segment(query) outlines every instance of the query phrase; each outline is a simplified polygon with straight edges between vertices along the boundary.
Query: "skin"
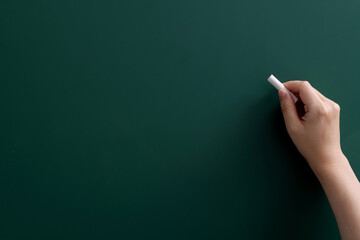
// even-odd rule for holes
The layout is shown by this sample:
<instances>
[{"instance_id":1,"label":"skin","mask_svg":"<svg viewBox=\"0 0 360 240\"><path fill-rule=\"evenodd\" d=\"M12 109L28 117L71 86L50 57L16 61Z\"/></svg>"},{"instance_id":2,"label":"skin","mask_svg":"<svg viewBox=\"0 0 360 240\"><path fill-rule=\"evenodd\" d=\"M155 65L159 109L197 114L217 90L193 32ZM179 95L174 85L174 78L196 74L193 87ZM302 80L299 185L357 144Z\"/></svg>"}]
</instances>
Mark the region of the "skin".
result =
<instances>
[{"instance_id":1,"label":"skin","mask_svg":"<svg viewBox=\"0 0 360 240\"><path fill-rule=\"evenodd\" d=\"M299 151L305 158L319 180L327 196L335 216L340 232L342 239L349 240L356 239L360 239L360 184L341 148L340 143L340 132L339 128L340 108L338 104L325 97L314 88L306 81L289 81L284 84L287 89L294 92L302 101L296 104L290 94L284 90L279 90L279 95L280 103L287 131Z\"/></svg>"}]
</instances>

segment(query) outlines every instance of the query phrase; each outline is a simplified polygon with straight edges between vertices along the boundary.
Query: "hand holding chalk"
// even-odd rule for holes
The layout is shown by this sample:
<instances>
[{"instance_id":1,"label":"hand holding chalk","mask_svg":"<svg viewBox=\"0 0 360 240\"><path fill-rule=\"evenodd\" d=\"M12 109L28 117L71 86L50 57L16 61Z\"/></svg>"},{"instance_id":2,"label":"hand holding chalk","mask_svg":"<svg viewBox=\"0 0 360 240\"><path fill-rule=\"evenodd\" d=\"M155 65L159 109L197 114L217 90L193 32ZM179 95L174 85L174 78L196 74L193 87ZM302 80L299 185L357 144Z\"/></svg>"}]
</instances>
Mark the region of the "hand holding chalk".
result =
<instances>
[{"instance_id":1,"label":"hand holding chalk","mask_svg":"<svg viewBox=\"0 0 360 240\"><path fill-rule=\"evenodd\" d=\"M359 182L341 148L340 143L340 133L339 128L340 108L338 104L325 97L314 88L307 81L291 81L284 83L285 88L296 93L302 98L296 105L288 91L282 88L278 91L281 108L287 130L292 140L299 151L305 158L313 171L318 178L325 191L335 215L341 235L343 239L360 239L360 187ZM298 114L304 112L304 115Z\"/></svg>"},{"instance_id":2,"label":"hand holding chalk","mask_svg":"<svg viewBox=\"0 0 360 240\"><path fill-rule=\"evenodd\" d=\"M338 104L325 97L314 88L307 81L289 81L284 84L286 88L297 93L301 96L301 100L303 104L299 105L303 108L305 115L299 116L299 110L290 96L287 91L279 91L279 95L281 108L287 130L291 138L299 151L307 160L312 169L316 171L328 164L328 160L330 156L341 155L339 123L340 109Z\"/></svg>"},{"instance_id":3,"label":"hand holding chalk","mask_svg":"<svg viewBox=\"0 0 360 240\"><path fill-rule=\"evenodd\" d=\"M293 98L295 102L295 104L298 100L298 98L285 87L275 76L271 75L268 79L268 80L277 90L284 89L290 93Z\"/></svg>"},{"instance_id":4,"label":"hand holding chalk","mask_svg":"<svg viewBox=\"0 0 360 240\"><path fill-rule=\"evenodd\" d=\"M296 105L288 92L282 89L278 90L282 113L285 121L286 128L292 140L299 151L305 158L313 171L318 178L325 191L334 212L343 239L360 239L360 187L359 182L341 148L340 143L340 133L339 128L340 108L338 104L325 97L314 88L307 81L291 81L284 83L286 88L298 94L301 98L301 102ZM307 113L300 118L298 113L300 107Z\"/></svg>"}]
</instances>

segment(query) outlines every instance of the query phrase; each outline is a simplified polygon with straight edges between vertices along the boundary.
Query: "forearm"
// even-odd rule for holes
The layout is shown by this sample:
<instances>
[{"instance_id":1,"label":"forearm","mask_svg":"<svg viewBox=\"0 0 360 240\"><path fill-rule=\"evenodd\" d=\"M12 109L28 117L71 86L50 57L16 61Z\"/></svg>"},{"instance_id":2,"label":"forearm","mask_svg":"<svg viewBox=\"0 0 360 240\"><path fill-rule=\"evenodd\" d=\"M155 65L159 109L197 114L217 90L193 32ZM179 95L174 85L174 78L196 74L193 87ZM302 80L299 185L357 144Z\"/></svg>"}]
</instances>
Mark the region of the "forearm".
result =
<instances>
[{"instance_id":1,"label":"forearm","mask_svg":"<svg viewBox=\"0 0 360 240\"><path fill-rule=\"evenodd\" d=\"M339 155L331 156L338 161L328 161L331 162L336 162L336 163L316 169L313 169L319 180L327 196L337 221L342 238L346 240L351 239L360 239L360 184L349 163L345 156L341 153L337 154Z\"/></svg>"}]
</instances>

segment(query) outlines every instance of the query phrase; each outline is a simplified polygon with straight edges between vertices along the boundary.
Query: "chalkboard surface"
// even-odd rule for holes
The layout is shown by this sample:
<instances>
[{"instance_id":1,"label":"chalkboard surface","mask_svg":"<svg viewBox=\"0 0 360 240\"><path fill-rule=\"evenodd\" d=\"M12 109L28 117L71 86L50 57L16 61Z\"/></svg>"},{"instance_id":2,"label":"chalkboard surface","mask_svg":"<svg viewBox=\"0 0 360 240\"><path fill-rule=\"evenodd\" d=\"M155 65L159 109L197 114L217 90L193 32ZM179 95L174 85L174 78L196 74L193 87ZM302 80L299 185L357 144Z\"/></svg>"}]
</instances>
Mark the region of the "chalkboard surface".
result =
<instances>
[{"instance_id":1,"label":"chalkboard surface","mask_svg":"<svg viewBox=\"0 0 360 240\"><path fill-rule=\"evenodd\" d=\"M285 130L276 90L265 80L272 73L281 80L305 79L327 96L342 106L341 122L342 146L356 173L360 174L359 88L360 64L360 1L299 1L277 0L235 1L231 0L213 1L186 0L178 1L117 1L113 0L93 1L64 0L52 1L29 1L5 0L0 2L0 110L0 239L340 239L335 219L321 186L292 143Z\"/></svg>"}]
</instances>

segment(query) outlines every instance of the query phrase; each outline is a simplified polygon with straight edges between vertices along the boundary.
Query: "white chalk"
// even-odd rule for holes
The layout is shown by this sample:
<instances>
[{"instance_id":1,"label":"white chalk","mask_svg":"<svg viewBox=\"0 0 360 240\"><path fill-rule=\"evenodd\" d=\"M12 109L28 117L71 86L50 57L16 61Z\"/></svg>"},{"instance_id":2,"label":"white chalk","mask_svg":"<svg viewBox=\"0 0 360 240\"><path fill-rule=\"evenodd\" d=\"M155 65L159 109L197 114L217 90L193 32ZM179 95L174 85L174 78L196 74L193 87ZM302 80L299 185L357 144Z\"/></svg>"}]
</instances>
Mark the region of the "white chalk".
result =
<instances>
[{"instance_id":1,"label":"white chalk","mask_svg":"<svg viewBox=\"0 0 360 240\"><path fill-rule=\"evenodd\" d=\"M298 100L298 98L285 87L275 76L271 75L268 79L268 80L277 90L284 89L290 93L293 98L295 102L295 104Z\"/></svg>"}]
</instances>

